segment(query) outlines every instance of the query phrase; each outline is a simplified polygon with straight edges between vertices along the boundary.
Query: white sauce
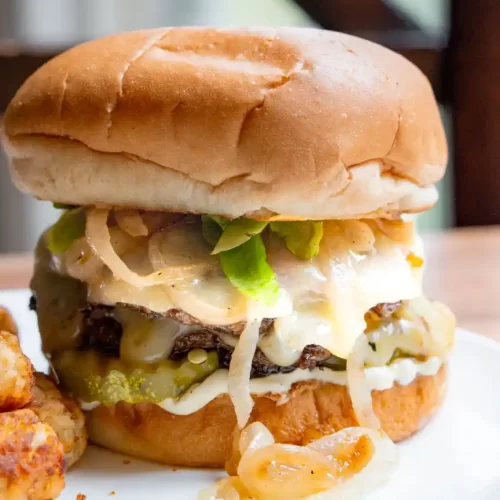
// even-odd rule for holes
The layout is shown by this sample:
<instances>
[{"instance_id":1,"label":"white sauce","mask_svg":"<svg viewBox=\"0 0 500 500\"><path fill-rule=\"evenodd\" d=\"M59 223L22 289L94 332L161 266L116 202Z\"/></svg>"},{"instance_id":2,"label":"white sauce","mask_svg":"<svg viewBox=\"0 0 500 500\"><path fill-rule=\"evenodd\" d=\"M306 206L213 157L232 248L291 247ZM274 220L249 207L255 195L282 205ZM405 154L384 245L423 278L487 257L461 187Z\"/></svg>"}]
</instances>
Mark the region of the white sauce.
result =
<instances>
[{"instance_id":1,"label":"white sauce","mask_svg":"<svg viewBox=\"0 0 500 500\"><path fill-rule=\"evenodd\" d=\"M404 386L408 385L419 376L435 376L444 362L439 357L431 357L423 363L410 358L399 359L387 366L365 368L367 381L371 390L388 390L396 384ZM282 394L284 403L288 392L294 383L312 380L346 386L347 382L346 372L315 368L311 370L297 369L289 374L276 374L265 377L250 380L250 390L252 394L262 395L267 393ZM196 412L218 396L227 393L228 370L221 370L216 371L200 384L195 384L179 398L170 398L158 404L164 410L177 415L186 415ZM99 406L99 402L88 402L79 401L82 410L89 411Z\"/></svg>"},{"instance_id":2,"label":"white sauce","mask_svg":"<svg viewBox=\"0 0 500 500\"><path fill-rule=\"evenodd\" d=\"M319 256L307 261L301 261L289 252L281 240L271 237L267 247L270 264L277 276L281 288L278 303L271 308L259 303L258 317L277 318L274 331L259 342L259 346L274 364L285 366L295 363L306 344L320 345L341 358L347 358L357 337L366 328L364 315L372 307L380 303L411 299L421 295L421 270L414 270L405 258L410 249L420 256L422 250L419 238L405 245L399 244L380 235L376 237L368 224L361 221L326 221ZM161 313L175 306L208 324L224 325L246 320L248 306L247 299L234 289L225 278L216 275L193 281L190 285L174 288L155 286L139 289L116 279L108 272L90 286L89 293L91 302L110 304L121 302L136 304ZM176 257L192 250L193 241L198 241L196 248L203 249L202 235L192 229L176 230L173 250ZM122 256L129 267L141 275L150 270L144 267L145 249L136 249L134 255Z\"/></svg>"}]
</instances>

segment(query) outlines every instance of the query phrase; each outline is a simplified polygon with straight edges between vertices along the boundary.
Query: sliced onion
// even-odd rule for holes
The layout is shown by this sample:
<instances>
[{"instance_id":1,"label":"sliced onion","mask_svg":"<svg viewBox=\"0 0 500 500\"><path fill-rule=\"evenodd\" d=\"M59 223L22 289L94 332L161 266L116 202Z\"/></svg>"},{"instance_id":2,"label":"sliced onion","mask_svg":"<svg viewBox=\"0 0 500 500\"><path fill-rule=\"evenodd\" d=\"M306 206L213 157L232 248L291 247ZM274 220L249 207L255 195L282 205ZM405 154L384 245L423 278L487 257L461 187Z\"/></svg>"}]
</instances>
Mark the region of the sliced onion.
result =
<instances>
[{"instance_id":1,"label":"sliced onion","mask_svg":"<svg viewBox=\"0 0 500 500\"><path fill-rule=\"evenodd\" d=\"M72 277L81 281L89 283L99 278L104 268L104 265L101 260L92 250L85 239L86 238L80 238L79 240L75 241L67 251L63 255L64 267L67 274Z\"/></svg>"},{"instance_id":2,"label":"sliced onion","mask_svg":"<svg viewBox=\"0 0 500 500\"><path fill-rule=\"evenodd\" d=\"M238 475L222 480L200 493L199 499L204 500L262 499L273 498L302 498L310 500L329 500L333 498L341 498L345 500L363 499L378 486L389 478L398 462L398 456L396 446L383 431L357 427L347 428L313 442L306 447L282 444L275 444L272 436L263 424L256 422L251 424L240 433L239 446L242 456L237 468Z\"/></svg>"},{"instance_id":3,"label":"sliced onion","mask_svg":"<svg viewBox=\"0 0 500 500\"><path fill-rule=\"evenodd\" d=\"M368 223L361 220L352 219L350 220L334 221L332 220L324 222L324 233L322 246L326 246L329 254L334 255L344 252L366 253L371 251L374 247L376 240L372 229Z\"/></svg>"},{"instance_id":4,"label":"sliced onion","mask_svg":"<svg viewBox=\"0 0 500 500\"><path fill-rule=\"evenodd\" d=\"M248 451L251 450L264 447L269 445L274 444L275 440L272 434L266 426L260 422L254 422L242 429L239 441L239 450L242 455Z\"/></svg>"},{"instance_id":5,"label":"sliced onion","mask_svg":"<svg viewBox=\"0 0 500 500\"><path fill-rule=\"evenodd\" d=\"M200 297L202 290L207 287L207 282L201 277L196 283L188 283L183 286L168 287L167 293L178 308L182 310L206 324L225 325L236 323L245 320L247 312L247 301L240 293L235 293L236 301L231 303L230 306L225 305L220 307ZM155 270L168 269L167 259L176 263L178 267L187 268L192 265L198 272L202 271L205 273L217 264L217 257L211 256L208 249L205 255L199 251L201 250L197 245L199 241L193 240L189 246L184 248L177 248L179 241L175 242L176 230L172 229L172 237L173 243L170 254L163 250L162 245L169 242L168 232L158 232L151 237L148 247L149 260ZM236 292L225 278L220 282L221 286L231 287L231 291ZM216 277L212 276L210 282L215 283ZM215 296L214 289L210 292ZM185 263L179 266L179 262ZM197 263L187 264L194 261Z\"/></svg>"},{"instance_id":6,"label":"sliced onion","mask_svg":"<svg viewBox=\"0 0 500 500\"><path fill-rule=\"evenodd\" d=\"M371 428L376 430L380 429L380 421L374 412L371 391L366 379L365 370L365 361L368 357L370 348L366 334L359 335L354 344L353 349L347 359L346 367L347 383L354 413L358 421L359 426Z\"/></svg>"},{"instance_id":7,"label":"sliced onion","mask_svg":"<svg viewBox=\"0 0 500 500\"><path fill-rule=\"evenodd\" d=\"M114 226L109 228L110 239L112 247L119 256L125 255L131 252L137 251L140 247L140 241L124 231L118 226Z\"/></svg>"},{"instance_id":8,"label":"sliced onion","mask_svg":"<svg viewBox=\"0 0 500 500\"><path fill-rule=\"evenodd\" d=\"M384 432L358 427L344 429L330 436L327 436L308 445L309 448L323 455L328 456L330 460L343 462L337 465L345 469L345 456L339 457L339 453L343 455L342 451L346 444L353 444L363 438L368 438L372 446L371 456L363 458L368 462L352 476L341 481L339 485L335 487L334 491L324 492L307 497L310 500L326 500L331 498L332 492L337 498L347 499L364 498L371 492L389 479L398 463L398 455L396 446ZM359 456L351 456L352 460L357 461Z\"/></svg>"},{"instance_id":9,"label":"sliced onion","mask_svg":"<svg viewBox=\"0 0 500 500\"><path fill-rule=\"evenodd\" d=\"M304 498L305 496L334 488L338 482L332 462L326 457L317 452L305 447L292 445L278 444L273 444L262 448L251 450L244 454L238 467L238 475L253 497L260 498Z\"/></svg>"},{"instance_id":10,"label":"sliced onion","mask_svg":"<svg viewBox=\"0 0 500 500\"><path fill-rule=\"evenodd\" d=\"M369 341L376 344L376 350L370 349L367 353L367 357L364 362L368 365L383 366L389 363L397 348L407 354L428 356L431 351L431 341L423 323L420 321L417 322L406 319L400 319L388 323L377 329L373 330L366 334Z\"/></svg>"},{"instance_id":11,"label":"sliced onion","mask_svg":"<svg viewBox=\"0 0 500 500\"><path fill-rule=\"evenodd\" d=\"M123 333L120 344L120 359L133 363L139 362L146 363L153 363L168 358L174 346L177 336L181 333L183 329L181 324L171 319L150 320L143 317L139 312L124 310L120 312L120 318L123 329Z\"/></svg>"},{"instance_id":12,"label":"sliced onion","mask_svg":"<svg viewBox=\"0 0 500 500\"><path fill-rule=\"evenodd\" d=\"M411 321L420 321L422 325L423 330L427 336L427 340L429 347L428 355L434 355L444 359L450 351L454 344L456 323L455 317L447 307L437 302L433 302L423 297L419 297L409 301L404 307L403 314L406 313Z\"/></svg>"},{"instance_id":13,"label":"sliced onion","mask_svg":"<svg viewBox=\"0 0 500 500\"><path fill-rule=\"evenodd\" d=\"M187 279L194 271L193 266L181 266L165 268L145 276L138 275L129 268L117 254L111 243L109 229L107 225L109 210L97 208L89 211L86 227L86 237L88 243L94 252L112 272L114 277L122 280L138 288L147 287L160 284L170 284L177 281ZM196 272L200 272L197 267Z\"/></svg>"},{"instance_id":14,"label":"sliced onion","mask_svg":"<svg viewBox=\"0 0 500 500\"><path fill-rule=\"evenodd\" d=\"M133 237L146 236L148 235L148 227L147 227L138 211L132 210L117 210L114 214L118 225L121 229Z\"/></svg>"},{"instance_id":15,"label":"sliced onion","mask_svg":"<svg viewBox=\"0 0 500 500\"><path fill-rule=\"evenodd\" d=\"M181 264L169 264L161 248L161 244L165 234L161 232L157 232L149 239L148 248L148 255L151 265L156 271L161 272L166 271L176 275L186 281L201 277L204 274L211 269L215 267L215 262L210 260L188 261Z\"/></svg>"},{"instance_id":16,"label":"sliced onion","mask_svg":"<svg viewBox=\"0 0 500 500\"><path fill-rule=\"evenodd\" d=\"M377 218L370 221L380 230L380 232L393 241L400 244L407 245L411 245L413 242L415 233L414 229L414 225L412 221L394 220Z\"/></svg>"},{"instance_id":17,"label":"sliced onion","mask_svg":"<svg viewBox=\"0 0 500 500\"><path fill-rule=\"evenodd\" d=\"M255 319L250 318L238 341L231 358L228 377L228 392L234 406L238 424L240 428L243 428L249 420L254 404L250 391L250 375L252 362L259 338L259 334L261 318Z\"/></svg>"}]
</instances>

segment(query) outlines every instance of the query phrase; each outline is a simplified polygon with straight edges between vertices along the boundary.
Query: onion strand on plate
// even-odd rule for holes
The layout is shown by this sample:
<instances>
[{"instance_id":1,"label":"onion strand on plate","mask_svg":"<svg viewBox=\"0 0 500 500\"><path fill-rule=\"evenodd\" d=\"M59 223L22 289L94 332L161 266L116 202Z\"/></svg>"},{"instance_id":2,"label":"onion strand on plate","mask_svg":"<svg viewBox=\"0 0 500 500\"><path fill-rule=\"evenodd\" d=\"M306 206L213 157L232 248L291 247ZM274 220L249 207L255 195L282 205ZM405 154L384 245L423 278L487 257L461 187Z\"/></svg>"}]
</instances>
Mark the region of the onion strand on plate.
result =
<instances>
[{"instance_id":1,"label":"onion strand on plate","mask_svg":"<svg viewBox=\"0 0 500 500\"><path fill-rule=\"evenodd\" d=\"M241 458L237 470L239 475L224 479L199 493L199 500L262 500L272 498L323 500L334 498L350 499L363 498L367 491L371 491L389 478L397 463L398 459L396 447L383 431L356 427L347 428L313 442L306 446L299 446L275 443L266 427L261 422L254 422L242 431L240 437Z\"/></svg>"}]
</instances>

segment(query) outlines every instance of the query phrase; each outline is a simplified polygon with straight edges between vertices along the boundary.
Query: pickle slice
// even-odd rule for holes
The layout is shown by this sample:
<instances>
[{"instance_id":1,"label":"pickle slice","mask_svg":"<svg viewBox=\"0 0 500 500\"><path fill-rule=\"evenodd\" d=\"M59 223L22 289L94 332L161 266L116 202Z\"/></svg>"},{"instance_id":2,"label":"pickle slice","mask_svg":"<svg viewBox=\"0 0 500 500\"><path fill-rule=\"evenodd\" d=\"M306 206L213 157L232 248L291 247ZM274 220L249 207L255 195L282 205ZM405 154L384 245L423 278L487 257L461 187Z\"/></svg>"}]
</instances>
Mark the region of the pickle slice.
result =
<instances>
[{"instance_id":1,"label":"pickle slice","mask_svg":"<svg viewBox=\"0 0 500 500\"><path fill-rule=\"evenodd\" d=\"M163 360L156 363L127 363L119 359L107 358L94 351L64 351L53 355L51 362L60 380L61 386L76 398L86 402L92 402L96 401L106 405L114 405L121 401L132 403L148 402L157 403L169 398L177 397L188 389L191 385L201 382L220 367L217 352L210 352L204 362L197 364L191 363L187 358L182 361Z\"/></svg>"}]
</instances>

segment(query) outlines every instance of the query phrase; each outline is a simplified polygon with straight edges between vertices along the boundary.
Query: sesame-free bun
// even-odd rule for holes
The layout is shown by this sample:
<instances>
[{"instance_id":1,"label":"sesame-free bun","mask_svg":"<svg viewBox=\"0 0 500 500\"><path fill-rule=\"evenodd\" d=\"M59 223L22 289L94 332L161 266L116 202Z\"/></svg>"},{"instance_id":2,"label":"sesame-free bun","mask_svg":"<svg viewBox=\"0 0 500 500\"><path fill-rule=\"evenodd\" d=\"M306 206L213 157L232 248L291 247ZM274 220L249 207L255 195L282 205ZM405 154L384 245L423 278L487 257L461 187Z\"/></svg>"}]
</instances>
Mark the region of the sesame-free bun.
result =
<instances>
[{"instance_id":1,"label":"sesame-free bun","mask_svg":"<svg viewBox=\"0 0 500 500\"><path fill-rule=\"evenodd\" d=\"M233 217L245 215L257 218L330 218L419 211L432 206L438 198L433 184L442 177L447 159L446 141L432 89L424 75L406 59L383 47L349 35L314 29L297 28L221 30L202 28L171 28L125 33L85 43L58 56L36 71L24 84L9 105L4 118L4 144L10 158L13 178L18 187L38 198L74 204L124 206L146 209L219 214Z\"/></svg>"},{"instance_id":2,"label":"sesame-free bun","mask_svg":"<svg viewBox=\"0 0 500 500\"><path fill-rule=\"evenodd\" d=\"M151 403L132 404L120 403L113 407L100 406L87 413L87 426L90 439L98 445L136 457L158 461L173 465L205 467L222 467L231 456L232 436L236 426L236 418L230 398L227 394L218 397L196 412L188 415L174 415ZM277 441L302 445L343 428L357 425L347 389L343 386L315 381L296 383L289 393L288 400L283 404L277 404L278 395L256 396L251 420L261 422L268 427ZM446 366L434 376L420 376L407 386L396 385L391 389L372 392L375 413L380 417L382 427L393 441L400 441L412 435L422 428L441 406L446 390Z\"/></svg>"}]
</instances>

